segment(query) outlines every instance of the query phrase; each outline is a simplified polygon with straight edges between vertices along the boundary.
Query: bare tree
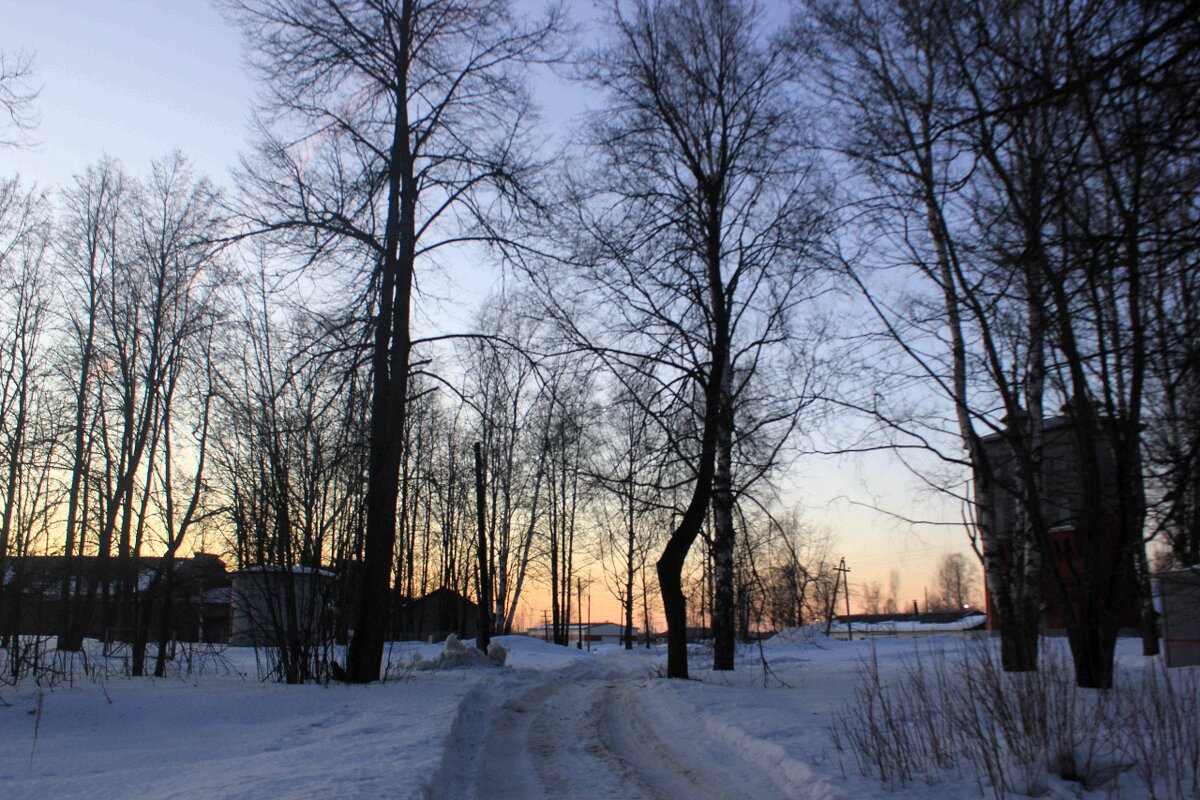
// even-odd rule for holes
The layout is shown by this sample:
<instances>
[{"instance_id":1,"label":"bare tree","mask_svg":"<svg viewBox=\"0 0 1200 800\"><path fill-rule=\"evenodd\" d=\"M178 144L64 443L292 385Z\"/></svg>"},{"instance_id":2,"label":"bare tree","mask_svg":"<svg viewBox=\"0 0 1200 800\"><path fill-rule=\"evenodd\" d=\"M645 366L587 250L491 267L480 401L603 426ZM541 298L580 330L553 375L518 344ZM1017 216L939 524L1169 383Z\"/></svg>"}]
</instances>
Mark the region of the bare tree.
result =
<instances>
[{"instance_id":1,"label":"bare tree","mask_svg":"<svg viewBox=\"0 0 1200 800\"><path fill-rule=\"evenodd\" d=\"M571 588L580 566L576 558L580 550L580 516L587 501L589 486L584 476L593 468L592 460L585 455L592 447L588 421L594 414L590 393L593 383L586 373L587 359L581 364L571 364L556 358L557 363L550 367L542 412L545 426L541 445L546 451L547 502L545 523L549 541L550 586L552 598L551 619L555 643L566 644L572 609L580 620L583 609L574 605Z\"/></svg>"},{"instance_id":2,"label":"bare tree","mask_svg":"<svg viewBox=\"0 0 1200 800\"><path fill-rule=\"evenodd\" d=\"M884 609L885 613L897 613L899 609L899 598L900 574L898 569L893 568L889 572L889 580L888 593L884 605Z\"/></svg>"},{"instance_id":3,"label":"bare tree","mask_svg":"<svg viewBox=\"0 0 1200 800\"><path fill-rule=\"evenodd\" d=\"M48 371L40 365L45 362L47 319L50 307L49 255L50 227L46 199L40 192L24 190L16 178L0 181L0 402L0 571L4 585L0 586L0 641L8 650L9 665L15 677L22 668L22 643L20 633L21 576L11 568L11 557L27 554L39 516L48 516L53 502L47 493L46 478L56 453L57 433L46 425L57 410L49 388Z\"/></svg>"},{"instance_id":4,"label":"bare tree","mask_svg":"<svg viewBox=\"0 0 1200 800\"><path fill-rule=\"evenodd\" d=\"M219 197L208 180L193 175L185 159L178 153L153 163L148 179L134 183L120 261L103 291L104 355L113 369L100 380L101 397L112 400L98 404L102 427L112 437L104 446L117 462L104 467L114 473L100 530L100 556L107 559L115 536L118 586L117 607L104 612L121 629L135 629L138 564L144 542L154 474L180 376L195 366L190 359L199 356L199 371L208 371L206 351L193 349L192 342L208 326L209 308L217 269L209 236L220 235L221 221L215 214Z\"/></svg>"},{"instance_id":5,"label":"bare tree","mask_svg":"<svg viewBox=\"0 0 1200 800\"><path fill-rule=\"evenodd\" d=\"M33 107L34 102L39 94L39 90L31 86L30 81L33 75L33 54L20 52L13 56L0 52L0 111L8 117L7 124L0 127L0 148L20 146L28 143L28 132L37 126L39 118ZM3 133L4 128L11 128L15 133Z\"/></svg>"},{"instance_id":6,"label":"bare tree","mask_svg":"<svg viewBox=\"0 0 1200 800\"><path fill-rule=\"evenodd\" d=\"M969 607L975 600L975 593L977 581L977 574L965 556L960 553L949 553L944 556L939 563L935 578L935 610L950 611L961 611Z\"/></svg>"},{"instance_id":7,"label":"bare tree","mask_svg":"<svg viewBox=\"0 0 1200 800\"><path fill-rule=\"evenodd\" d=\"M864 612L868 614L878 614L882 613L884 605L884 596L882 584L878 580L866 582L858 588L859 601Z\"/></svg>"},{"instance_id":8,"label":"bare tree","mask_svg":"<svg viewBox=\"0 0 1200 800\"><path fill-rule=\"evenodd\" d=\"M661 460L664 454L661 433L653 423L651 410L636 393L653 387L640 376L633 372L615 388L616 396L609 406L604 467L595 477L605 493L612 496L611 502L601 503L606 521L605 535L600 543L605 571L613 580L612 592L621 604L624 618L623 640L626 649L632 649L638 570L643 566L648 552L655 543L652 538L654 518L663 488Z\"/></svg>"},{"instance_id":9,"label":"bare tree","mask_svg":"<svg viewBox=\"0 0 1200 800\"><path fill-rule=\"evenodd\" d=\"M98 365L105 358L99 354L103 288L116 268L118 233L124 202L124 176L117 164L105 159L75 178L74 186L64 192L65 214L59 261L64 273L65 323L68 329L64 373L72 400L72 428L67 456L70 469L63 551L68 563L77 555L83 555L92 446L98 428L96 415L99 404ZM62 578L58 645L60 649L78 649L82 643L83 630L71 597L72 585L69 568Z\"/></svg>"},{"instance_id":10,"label":"bare tree","mask_svg":"<svg viewBox=\"0 0 1200 800\"><path fill-rule=\"evenodd\" d=\"M761 618L755 619L756 623L766 622L775 630L799 627L824 619L829 610L833 582L841 576L832 569L829 537L806 524L794 508L769 514L759 511L757 523L746 523L746 530L759 530L758 536L743 536L744 550L740 569L750 577L742 582L748 591L760 596L751 601L761 609ZM748 610L744 608L740 612L744 621Z\"/></svg>"},{"instance_id":11,"label":"bare tree","mask_svg":"<svg viewBox=\"0 0 1200 800\"><path fill-rule=\"evenodd\" d=\"M349 269L359 295L354 313L367 350L371 381L371 425L364 570L354 637L347 656L347 676L353 682L371 682L379 677L395 546L399 476L413 342L410 323L416 265L442 247L471 240L495 240L487 218L497 208L492 200L519 196L533 166L521 155L522 132L530 121L529 102L515 67L543 55L557 16L529 25L515 18L503 0L369 2L268 0L226 0L225 5L244 29L259 73L267 86L259 158L248 170L253 225L276 233L302 263L315 264L320 258Z\"/></svg>"},{"instance_id":12,"label":"bare tree","mask_svg":"<svg viewBox=\"0 0 1200 800\"><path fill-rule=\"evenodd\" d=\"M354 381L352 361L326 350L320 326L299 311L291 311L269 291L263 266L257 276L246 276L242 285L243 304L232 315L233 324L224 329L224 353L218 357L220 403L214 416L210 447L216 480L225 500L221 505L239 569L254 571L250 591L259 595L260 619L253 620L273 646L271 672L288 684L332 676L331 653L323 647L330 635L342 638L351 621L325 618L323 606L326 601L341 611L351 610L362 550L365 459L365 397ZM337 584L313 592L310 577L327 563L340 567Z\"/></svg>"},{"instance_id":13,"label":"bare tree","mask_svg":"<svg viewBox=\"0 0 1200 800\"><path fill-rule=\"evenodd\" d=\"M814 65L832 99L840 147L859 165L865 182L862 220L884 244L882 272L895 263L910 264L929 282L929 297L914 298L915 291L891 303L878 296L877 283L862 279L861 264L847 264L886 333L952 405L960 444L965 447L976 498L986 497L997 478L981 439L999 427L980 417L976 410L989 404L975 398L988 389L975 373L996 376L1002 382L1000 403L1018 419L1026 407L1024 388L1040 411L1042 345L1034 341L1011 355L1016 367L996 363L1000 350L990 305L964 299L964 292L975 283L965 277L961 247L950 220L967 215L952 205L969 165L956 158L952 110L956 97L946 47L953 15L937 1L924 4L811 3L811 21L816 44ZM1035 670L1041 581L1039 559L1031 537L1018 527L1010 541L1001 541L986 507L974 517L1001 639L1005 669ZM929 443L929 436L913 435L919 423L893 411L875 388L863 405L868 414L898 431L903 445ZM1007 378L1010 374L1029 375L1024 387ZM975 340L986 353L980 358L970 347ZM948 461L957 459L957 453L942 451Z\"/></svg>"},{"instance_id":14,"label":"bare tree","mask_svg":"<svg viewBox=\"0 0 1200 800\"><path fill-rule=\"evenodd\" d=\"M166 642L169 638L174 559L198 517L204 486L213 379L212 339L224 270L218 258L221 248L211 243L220 239L224 221L218 214L220 195L207 179L195 176L179 153L153 163L150 177L138 187L128 259L136 271L120 273L146 306L127 310L143 341L124 339L125 325L114 326L122 385L122 442L133 441L128 457L128 474L132 474L141 456L136 448L145 439L145 472L135 510L133 487L126 490L118 551L123 610L119 624L134 629L134 675L142 674L151 611L157 604L161 608L159 650L154 674L163 675ZM136 587L140 561L150 530L161 531L164 555L146 593ZM193 441L195 458L187 490L179 492L176 476L187 473L175 443L193 424L198 433ZM151 409L130 413L135 403L127 390L132 383ZM196 404L183 407L194 415L181 422L179 395L187 391ZM136 412L147 422L129 426ZM157 506L157 519L151 522L150 511Z\"/></svg>"},{"instance_id":15,"label":"bare tree","mask_svg":"<svg viewBox=\"0 0 1200 800\"><path fill-rule=\"evenodd\" d=\"M1109 685L1117 606L1128 590L1114 558L1139 568L1147 652L1156 647L1142 540L1145 503L1141 457L1141 434L1147 383L1146 293L1164 260L1157 222L1180 217L1149 210L1172 207L1180 185L1167 152L1187 151L1195 137L1166 96L1196 79L1189 60L1193 16L1173 5L1150 7L1097 2L1080 9L1061 2L961 3L936 1L916 4L812 4L827 46L827 87L842 109L843 146L873 186L860 206L882 221L874 232L906 254L904 261L928 281L930 296L892 305L863 283L869 302L904 353L951 402L973 489L973 524L1000 628L1005 669L1035 669L1036 627L1043 575L1063 609L1081 686ZM1049 532L1064 516L1053 494L1087 497L1068 514L1071 523L1090 536L1083 570L1054 561ZM1076 476L1050 492L1049 425L1065 422L1070 428ZM916 446L928 445L930 428L889 420ZM1003 504L1018 508L1015 524L998 525ZM943 448L947 461L961 460Z\"/></svg>"},{"instance_id":16,"label":"bare tree","mask_svg":"<svg viewBox=\"0 0 1200 800\"><path fill-rule=\"evenodd\" d=\"M734 403L744 381L777 342L786 337L786 319L798 299L803 257L817 227L811 196L810 167L784 96L786 76L784 61L761 40L766 29L761 14L749 4L696 0L661 2L640 1L610 5L611 41L586 60L587 79L608 95L610 104L594 120L589 136L596 166L574 186L573 206L581 253L575 259L593 297L603 299L605 339L574 327L589 346L602 350L611 365L620 363L652 378L661 394L692 414L690 424L672 432L676 458L689 464L690 496L656 566L668 625L668 675L685 678L687 609L681 583L685 561L710 512L714 515L717 623L716 667L731 670L734 639ZM564 292L545 286L565 305Z\"/></svg>"},{"instance_id":17,"label":"bare tree","mask_svg":"<svg viewBox=\"0 0 1200 800\"><path fill-rule=\"evenodd\" d=\"M1149 398L1146 443L1147 458L1154 483L1159 489L1161 501L1149 504L1154 530L1165 538L1175 565L1180 568L1200 563L1200 423L1200 319L1200 270L1187 268L1181 261L1179 269L1155 281L1147 299L1152 309L1152 332L1149 359L1150 380L1156 389Z\"/></svg>"},{"instance_id":18,"label":"bare tree","mask_svg":"<svg viewBox=\"0 0 1200 800\"><path fill-rule=\"evenodd\" d=\"M154 669L155 677L163 677L174 627L173 601L176 588L175 558L193 531L210 514L207 470L212 408L214 403L216 376L211 357L211 348L214 325L212 319L197 325L189 338L200 338L199 342L189 342L190 355L200 357L199 370L189 376L192 407L185 409L196 414L181 425L176 419L183 404L175 399L180 379L176 374L169 378L170 385L163 402L163 426L153 500L163 553L144 593L140 593L135 608L132 674L144 675L146 650L154 610L158 611L157 650ZM191 365L181 358L174 368L181 371ZM183 448L174 443L181 435L190 440Z\"/></svg>"},{"instance_id":19,"label":"bare tree","mask_svg":"<svg viewBox=\"0 0 1200 800\"><path fill-rule=\"evenodd\" d=\"M41 377L36 367L41 358L48 306L46 264L50 233L45 197L38 193L24 191L16 179L0 182L0 293L3 297L0 313L4 328L0 335L0 481L0 563L6 567L19 488L24 479L23 472L31 459L28 450L33 443L30 434Z\"/></svg>"},{"instance_id":20,"label":"bare tree","mask_svg":"<svg viewBox=\"0 0 1200 800\"><path fill-rule=\"evenodd\" d=\"M535 535L547 494L548 460L551 456L551 430L557 425L562 430L560 391L565 389L557 380L545 381L529 352L538 333L538 323L519 314L489 312L484 315L478 327L483 336L470 340L466 350L468 398L479 414L479 438L485 450L487 471L489 566L493 579L493 615L497 632L508 633L525 583ZM487 309L507 309L518 306L518 297L503 297L484 303Z\"/></svg>"},{"instance_id":21,"label":"bare tree","mask_svg":"<svg viewBox=\"0 0 1200 800\"><path fill-rule=\"evenodd\" d=\"M1164 220L1173 227L1166 240L1182 234L1169 210L1195 178L1184 179L1170 166L1176 153L1194 149L1195 131L1181 119L1174 93L1177 81L1195 86L1200 78L1194 67L1173 67L1194 50L1195 15L1179 6L1137 7L1098 2L1080 16L1065 2L1029 2L1013 14L1001 8L983 7L953 44L959 79L967 91L964 106L970 145L984 166L987 205L977 203L982 220L1013 221L987 231L992 263L1026 276L1029 330L1044 330L1051 357L1046 363L1046 394L1057 399L1072 436L1071 449L1078 474L1065 491L1076 496L1065 518L1086 535L1082 565L1056 560L1048 582L1063 613L1080 686L1111 686L1113 649L1122 605L1140 606L1145 654L1157 653L1157 631L1144 544L1146 505L1142 436L1148 399L1148 295L1158 276L1174 269L1179 253L1162 245ZM1061 522L1063 509L1031 509L1032 532L1044 562L1054 557L1049 528ZM1033 445L1044 447L1044 459L1026 459L1025 475L1051 472L1049 435L1038 441L1038 420L1032 419ZM1164 92L1158 74L1166 70L1172 88Z\"/></svg>"}]
</instances>

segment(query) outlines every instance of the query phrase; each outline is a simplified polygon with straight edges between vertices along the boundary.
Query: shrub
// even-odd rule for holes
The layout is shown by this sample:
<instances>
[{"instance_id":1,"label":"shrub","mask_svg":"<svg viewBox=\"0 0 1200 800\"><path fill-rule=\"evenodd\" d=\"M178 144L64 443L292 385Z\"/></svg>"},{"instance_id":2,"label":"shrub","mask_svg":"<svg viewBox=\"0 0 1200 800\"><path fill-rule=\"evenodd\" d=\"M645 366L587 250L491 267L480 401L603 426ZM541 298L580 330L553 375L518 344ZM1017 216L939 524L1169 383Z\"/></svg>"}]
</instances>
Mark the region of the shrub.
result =
<instances>
[{"instance_id":1,"label":"shrub","mask_svg":"<svg viewBox=\"0 0 1200 800\"><path fill-rule=\"evenodd\" d=\"M1110 690L1078 689L1061 648L1044 646L1039 672L1004 673L991 642L976 642L963 649L961 658L917 648L893 680L881 675L874 648L865 664L852 702L834 719L833 734L836 749L852 751L861 773L894 788L919 780L935 782L954 770L971 775L981 790L999 798L1047 793L1050 774L1092 790L1128 770L1136 774L1141 784L1138 796L1179 800L1200 796L1200 680L1194 670L1170 674L1156 661Z\"/></svg>"}]
</instances>

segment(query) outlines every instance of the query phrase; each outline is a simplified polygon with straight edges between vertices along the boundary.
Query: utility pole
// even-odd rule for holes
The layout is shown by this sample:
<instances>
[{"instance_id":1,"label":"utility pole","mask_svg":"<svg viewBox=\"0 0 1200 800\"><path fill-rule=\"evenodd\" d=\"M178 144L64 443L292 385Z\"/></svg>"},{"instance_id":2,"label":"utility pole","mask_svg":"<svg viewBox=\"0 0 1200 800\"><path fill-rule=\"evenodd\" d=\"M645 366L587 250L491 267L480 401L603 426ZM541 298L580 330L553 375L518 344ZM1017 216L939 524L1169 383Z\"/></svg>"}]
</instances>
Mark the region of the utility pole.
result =
<instances>
[{"instance_id":1,"label":"utility pole","mask_svg":"<svg viewBox=\"0 0 1200 800\"><path fill-rule=\"evenodd\" d=\"M577 598L578 596L577 608L578 630L577 649L583 650L583 616L582 611L583 609L582 594L583 589L581 577L577 575Z\"/></svg>"},{"instance_id":2,"label":"utility pole","mask_svg":"<svg viewBox=\"0 0 1200 800\"><path fill-rule=\"evenodd\" d=\"M850 570L846 565L844 556L835 571L839 573L838 578L835 582L834 591L830 606L830 612L825 634L828 636L830 631L834 614L836 610L836 603L839 584L845 582L845 598L847 621L847 628L848 640L852 642L852 626L849 618L850 614L850 608L848 574Z\"/></svg>"},{"instance_id":3,"label":"utility pole","mask_svg":"<svg viewBox=\"0 0 1200 800\"><path fill-rule=\"evenodd\" d=\"M844 556L841 561L841 570L843 578L845 582L845 597L847 620L847 625L848 641L853 641L852 628L852 624L850 618L850 605L848 575L850 569L845 566Z\"/></svg>"}]
</instances>

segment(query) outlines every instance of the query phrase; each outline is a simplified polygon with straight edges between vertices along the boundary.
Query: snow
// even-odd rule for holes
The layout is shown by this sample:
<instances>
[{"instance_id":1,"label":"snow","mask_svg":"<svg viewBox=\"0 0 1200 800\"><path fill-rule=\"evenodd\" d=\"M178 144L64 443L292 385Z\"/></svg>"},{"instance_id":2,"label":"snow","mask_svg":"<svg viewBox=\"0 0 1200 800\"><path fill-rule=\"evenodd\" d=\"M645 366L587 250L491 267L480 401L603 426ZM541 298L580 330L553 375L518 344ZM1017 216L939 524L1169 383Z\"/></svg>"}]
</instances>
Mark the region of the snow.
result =
<instances>
[{"instance_id":1,"label":"snow","mask_svg":"<svg viewBox=\"0 0 1200 800\"><path fill-rule=\"evenodd\" d=\"M507 656L507 649L499 641L489 642L487 649L487 656L500 667L505 667Z\"/></svg>"},{"instance_id":2,"label":"snow","mask_svg":"<svg viewBox=\"0 0 1200 800\"><path fill-rule=\"evenodd\" d=\"M472 668L503 667L506 651L498 642L491 645L486 654L472 646L468 646L459 640L456 634L451 633L442 645L442 651L433 659L425 660L420 652L414 652L410 663L413 668L424 671Z\"/></svg>"},{"instance_id":3,"label":"snow","mask_svg":"<svg viewBox=\"0 0 1200 800\"><path fill-rule=\"evenodd\" d=\"M441 757L440 746L453 723L458 703L474 682L464 675L425 675L411 683L361 687L286 686L260 683L240 676L203 677L196 681L127 679L45 692L38 726L36 693L25 690L2 695L10 705L0 710L0 727L5 745L0 751L0 795L11 797L81 798L174 797L421 797L420 776Z\"/></svg>"},{"instance_id":4,"label":"snow","mask_svg":"<svg viewBox=\"0 0 1200 800\"><path fill-rule=\"evenodd\" d=\"M389 681L367 686L286 686L256 681L255 653L251 648L229 648L207 662L202 674L158 679L118 677L120 662L49 690L27 683L0 689L0 797L91 797L251 798L272 797L406 798L533 797L713 798L726 797L864 798L979 797L974 780L950 775L934 789L924 783L890 790L859 774L851 754L836 752L830 733L832 721L852 698L865 660L873 653L883 672L898 676L916 648L958 653L973 640L949 636L844 642L809 631L791 631L740 650L737 671L716 673L703 667L711 655L695 648L692 681L667 681L663 649L598 647L589 653L523 636L494 637L506 658L489 659L467 642L444 645L401 643L388 647ZM1135 669L1142 663L1134 640L1119 643L1120 669ZM1050 784L1051 797L1105 797L1110 786L1087 791Z\"/></svg>"}]
</instances>

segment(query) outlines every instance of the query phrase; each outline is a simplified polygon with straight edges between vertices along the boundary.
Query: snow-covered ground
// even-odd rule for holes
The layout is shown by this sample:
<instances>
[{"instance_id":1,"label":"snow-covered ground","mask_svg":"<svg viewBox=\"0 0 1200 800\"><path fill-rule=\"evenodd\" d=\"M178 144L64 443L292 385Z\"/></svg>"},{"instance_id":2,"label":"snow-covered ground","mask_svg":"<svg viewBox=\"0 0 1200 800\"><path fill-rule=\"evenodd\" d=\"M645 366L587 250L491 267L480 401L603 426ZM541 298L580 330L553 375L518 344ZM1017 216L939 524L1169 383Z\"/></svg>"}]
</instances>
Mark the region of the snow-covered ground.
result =
<instances>
[{"instance_id":1,"label":"snow-covered ground","mask_svg":"<svg viewBox=\"0 0 1200 800\"><path fill-rule=\"evenodd\" d=\"M834 641L806 631L743 649L737 672L717 674L703 668L707 655L695 653L692 682L661 679L664 656L660 650L604 648L589 654L519 636L498 638L508 650L507 667L401 670L400 678L378 686L285 686L257 681L253 650L231 647L198 678L80 680L44 692L29 684L0 688L0 797L23 798L383 798L539 798L766 798L979 797L974 779L949 775L932 787L923 783L892 791L859 774L853 755L834 748L830 725L850 700L872 649L883 673L899 676L916 647L959 653L971 643L953 636L922 640L879 639L871 643ZM413 644L394 651L394 660L429 664L441 646ZM1050 783L1051 797L1110 796L1114 783L1086 794L1076 784ZM1137 642L1120 642L1122 668L1138 669Z\"/></svg>"}]
</instances>

